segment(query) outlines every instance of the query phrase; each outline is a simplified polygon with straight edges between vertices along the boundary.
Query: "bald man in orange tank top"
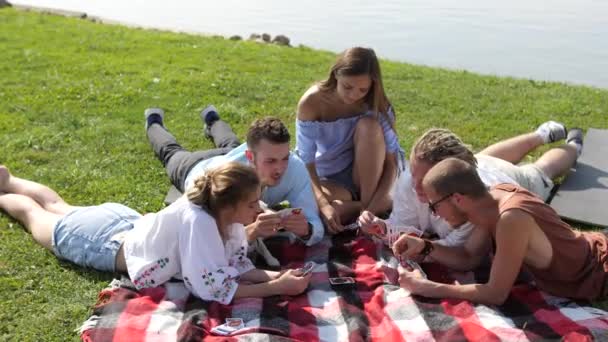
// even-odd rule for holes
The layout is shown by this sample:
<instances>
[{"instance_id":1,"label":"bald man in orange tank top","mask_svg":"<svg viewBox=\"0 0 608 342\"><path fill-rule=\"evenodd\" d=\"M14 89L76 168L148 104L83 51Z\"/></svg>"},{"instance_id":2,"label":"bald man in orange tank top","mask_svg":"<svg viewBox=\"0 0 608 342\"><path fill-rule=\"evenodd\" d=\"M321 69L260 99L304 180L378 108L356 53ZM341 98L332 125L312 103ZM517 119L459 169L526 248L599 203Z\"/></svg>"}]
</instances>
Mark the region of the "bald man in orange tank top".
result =
<instances>
[{"instance_id":1,"label":"bald man in orange tank top","mask_svg":"<svg viewBox=\"0 0 608 342\"><path fill-rule=\"evenodd\" d=\"M402 236L393 246L394 254L409 257L430 255L436 261L454 269L469 270L477 266L489 253L494 242L495 249L489 281L484 284L457 285L436 283L420 277L411 272L401 273L400 285L415 294L430 297L467 299L475 302L500 305L506 300L521 268L530 273L539 288L553 295L578 299L599 299L608 296L608 236L599 232L579 232L560 219L556 212L535 195L520 187L509 184L499 184L487 190L473 166L456 158L448 158L435 165L424 178L423 187L432 211L447 221L455 228L468 221L475 225L474 231L462 247L441 246L430 241L406 235Z\"/></svg>"}]
</instances>

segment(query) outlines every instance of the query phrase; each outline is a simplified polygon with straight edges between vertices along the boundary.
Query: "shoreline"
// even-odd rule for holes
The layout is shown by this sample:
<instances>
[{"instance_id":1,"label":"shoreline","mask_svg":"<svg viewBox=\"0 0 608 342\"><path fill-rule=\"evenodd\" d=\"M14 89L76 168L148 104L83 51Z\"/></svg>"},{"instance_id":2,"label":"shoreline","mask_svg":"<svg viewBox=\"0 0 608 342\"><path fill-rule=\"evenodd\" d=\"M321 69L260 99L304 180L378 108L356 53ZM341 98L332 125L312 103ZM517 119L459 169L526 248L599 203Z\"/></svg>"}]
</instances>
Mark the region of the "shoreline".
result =
<instances>
[{"instance_id":1,"label":"shoreline","mask_svg":"<svg viewBox=\"0 0 608 342\"><path fill-rule=\"evenodd\" d=\"M7 4L5 5L0 1L0 8L5 7L11 7L17 10L65 17L86 20L96 23L110 25L116 25L136 29L149 30L207 37L220 37L224 39L237 40L246 40L255 41L259 43L264 43L273 44L291 47L289 38L284 35L280 34L275 35L273 39L268 33L251 33L248 40L239 35L227 36L215 33L189 30L174 29L167 27L160 28L153 26L137 24L130 22L106 18L101 16L91 15L85 12L59 9L55 8L15 4L2 0L0 0ZM301 44L297 47L302 47L311 48Z\"/></svg>"},{"instance_id":2,"label":"shoreline","mask_svg":"<svg viewBox=\"0 0 608 342\"><path fill-rule=\"evenodd\" d=\"M112 25L118 25L130 28L138 29L164 31L175 33L180 33L210 37L217 36L224 36L207 32L192 31L184 30L179 30L168 28L161 28L150 26L137 24L118 20L110 19L100 16L90 15L86 12L66 10L48 7L44 7L16 4L12 4L8 2L9 6L22 11L27 11L73 18L77 18L90 21L96 23Z\"/></svg>"},{"instance_id":3,"label":"shoreline","mask_svg":"<svg viewBox=\"0 0 608 342\"><path fill-rule=\"evenodd\" d=\"M226 35L210 32L154 26L107 18L103 16L92 15L86 12L81 11L63 10L58 8L13 4L4 0L0 0L0 6L3 1L18 10L35 12L39 13L87 20L92 22L110 25L116 25L130 28L191 35L195 36L210 37L237 40L246 40L255 41L259 43L273 43L268 40L262 40L261 36L266 34L249 33L250 37L237 35ZM382 57L381 59L388 61L450 71L471 73L477 75L504 78L510 78L535 82L541 82L556 83L571 86L579 86L602 90L608 90L608 85L599 84L592 81L568 80L558 80L554 79L521 75L514 75L506 73L476 71L474 67L470 69L440 65L425 64L424 62L414 62L403 59L395 58L386 58ZM317 48L303 44L299 44L294 47L301 47L338 54L340 51L334 51L321 48ZM285 37L287 40L287 44L276 44L279 45L289 45L289 38ZM281 33L276 35L284 37Z\"/></svg>"}]
</instances>

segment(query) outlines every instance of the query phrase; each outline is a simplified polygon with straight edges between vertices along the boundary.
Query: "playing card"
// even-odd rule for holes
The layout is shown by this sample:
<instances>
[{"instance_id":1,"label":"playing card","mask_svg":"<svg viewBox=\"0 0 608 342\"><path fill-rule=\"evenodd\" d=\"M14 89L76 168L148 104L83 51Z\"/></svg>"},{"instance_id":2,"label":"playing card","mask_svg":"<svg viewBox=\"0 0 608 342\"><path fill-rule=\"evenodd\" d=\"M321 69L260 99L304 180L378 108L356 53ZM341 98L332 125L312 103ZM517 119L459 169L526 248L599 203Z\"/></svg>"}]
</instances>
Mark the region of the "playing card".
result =
<instances>
[{"instance_id":1,"label":"playing card","mask_svg":"<svg viewBox=\"0 0 608 342\"><path fill-rule=\"evenodd\" d=\"M397 226L387 225L387 232L385 237L387 245L391 248L394 243L398 240L401 235L406 234L411 236L420 237L424 233L413 226Z\"/></svg>"},{"instance_id":2,"label":"playing card","mask_svg":"<svg viewBox=\"0 0 608 342\"><path fill-rule=\"evenodd\" d=\"M302 210L302 208L286 208L277 212L277 215L278 213L281 219L285 218L291 215L296 215L301 214Z\"/></svg>"},{"instance_id":3,"label":"playing card","mask_svg":"<svg viewBox=\"0 0 608 342\"><path fill-rule=\"evenodd\" d=\"M398 266L388 265L389 266L382 265L381 269L384 275L384 282L394 285L399 285L398 278L399 280Z\"/></svg>"},{"instance_id":4,"label":"playing card","mask_svg":"<svg viewBox=\"0 0 608 342\"><path fill-rule=\"evenodd\" d=\"M377 223L375 224L373 224L370 229L370 233L380 236L384 234L381 224Z\"/></svg>"},{"instance_id":5,"label":"playing card","mask_svg":"<svg viewBox=\"0 0 608 342\"><path fill-rule=\"evenodd\" d=\"M409 259L403 259L402 258L401 263L402 266L410 271L414 271L415 270L419 271L422 277L428 279L428 277L419 264Z\"/></svg>"},{"instance_id":6,"label":"playing card","mask_svg":"<svg viewBox=\"0 0 608 342\"><path fill-rule=\"evenodd\" d=\"M418 237L422 236L423 232L423 231L420 230L413 226L398 226L394 228L402 234L407 234L413 236Z\"/></svg>"},{"instance_id":7,"label":"playing card","mask_svg":"<svg viewBox=\"0 0 608 342\"><path fill-rule=\"evenodd\" d=\"M392 248L393 245L397 240L401 234L397 231L393 228L395 227L389 225L388 227L387 225L387 233L385 236L386 242L389 248Z\"/></svg>"}]
</instances>

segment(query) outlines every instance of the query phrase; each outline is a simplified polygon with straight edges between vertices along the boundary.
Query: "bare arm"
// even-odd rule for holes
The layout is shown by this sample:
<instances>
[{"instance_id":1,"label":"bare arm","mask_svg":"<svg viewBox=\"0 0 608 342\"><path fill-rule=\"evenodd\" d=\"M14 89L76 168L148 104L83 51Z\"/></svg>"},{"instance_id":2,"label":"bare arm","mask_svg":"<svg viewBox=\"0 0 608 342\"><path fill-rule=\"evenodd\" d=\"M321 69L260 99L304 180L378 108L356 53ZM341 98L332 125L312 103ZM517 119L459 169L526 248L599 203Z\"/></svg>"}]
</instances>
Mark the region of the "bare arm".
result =
<instances>
[{"instance_id":1,"label":"bare arm","mask_svg":"<svg viewBox=\"0 0 608 342\"><path fill-rule=\"evenodd\" d=\"M498 305L502 304L507 298L521 268L528 249L531 233L535 229L539 229L532 217L526 213L518 210L511 210L501 215L496 228L496 254L492 266L489 281L485 284L455 285L441 284L425 280L416 280L406 273L401 280L403 285L408 288L414 293L429 297L442 298L454 298L470 300L474 302Z\"/></svg>"},{"instance_id":2,"label":"bare arm","mask_svg":"<svg viewBox=\"0 0 608 342\"><path fill-rule=\"evenodd\" d=\"M243 280L252 282L256 283L267 282L277 278L280 276L280 272L258 269L253 269L243 274L241 274L240 279Z\"/></svg>"},{"instance_id":3,"label":"bare arm","mask_svg":"<svg viewBox=\"0 0 608 342\"><path fill-rule=\"evenodd\" d=\"M434 260L452 269L464 271L471 270L478 266L484 259L488 257L491 247L491 235L484 229L475 227L463 246L445 246L433 242L434 250L428 255Z\"/></svg>"},{"instance_id":4,"label":"bare arm","mask_svg":"<svg viewBox=\"0 0 608 342\"><path fill-rule=\"evenodd\" d=\"M233 298L254 297L266 297L276 295L297 295L303 292L307 287L309 283L311 274L302 277L300 271L296 270L288 270L277 278L269 281L251 285L247 284L239 284Z\"/></svg>"},{"instance_id":5,"label":"bare arm","mask_svg":"<svg viewBox=\"0 0 608 342\"><path fill-rule=\"evenodd\" d=\"M280 294L279 289L278 283L275 281L269 281L271 282L266 282L254 284L239 284L237 289L233 298L255 297L256 298L266 297Z\"/></svg>"},{"instance_id":6,"label":"bare arm","mask_svg":"<svg viewBox=\"0 0 608 342\"><path fill-rule=\"evenodd\" d=\"M305 160L306 166L310 177L312 189L321 214L321 218L332 233L340 232L342 228L338 212L334 208L323 192L320 179L319 179L314 161ZM322 109L319 108L318 102L315 98L317 88L313 86L303 96L298 105L297 112L298 120L307 121L313 121L318 120L320 116L319 113Z\"/></svg>"},{"instance_id":7,"label":"bare arm","mask_svg":"<svg viewBox=\"0 0 608 342\"><path fill-rule=\"evenodd\" d=\"M306 167L310 176L313 190L317 204L321 207L325 206L330 204L322 190L320 180L316 171L316 167L314 163L306 164Z\"/></svg>"},{"instance_id":8,"label":"bare arm","mask_svg":"<svg viewBox=\"0 0 608 342\"><path fill-rule=\"evenodd\" d=\"M314 194L321 214L321 219L323 220L330 232L335 233L342 231L342 226L339 214L326 197L322 190L321 184L315 168L315 163L310 164L306 165L307 169L308 169Z\"/></svg>"},{"instance_id":9,"label":"bare arm","mask_svg":"<svg viewBox=\"0 0 608 342\"><path fill-rule=\"evenodd\" d=\"M479 265L483 258L487 257L491 246L491 238L488 232L484 229L476 227L463 246L444 246L430 241L434 248L428 256L434 260L452 269L465 271L470 270ZM415 257L419 255L424 247L424 240L416 237L406 235L402 235L393 245L393 250L395 255L403 255L407 257Z\"/></svg>"}]
</instances>

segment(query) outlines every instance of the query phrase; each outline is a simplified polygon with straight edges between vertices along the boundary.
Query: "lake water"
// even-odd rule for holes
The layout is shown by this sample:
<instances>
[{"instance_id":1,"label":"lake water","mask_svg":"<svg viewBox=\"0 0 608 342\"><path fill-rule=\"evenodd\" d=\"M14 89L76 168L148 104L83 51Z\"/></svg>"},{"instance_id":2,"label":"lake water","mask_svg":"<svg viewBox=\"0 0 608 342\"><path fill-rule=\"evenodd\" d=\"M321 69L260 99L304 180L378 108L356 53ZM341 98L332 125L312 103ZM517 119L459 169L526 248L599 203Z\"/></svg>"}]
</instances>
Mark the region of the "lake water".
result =
<instances>
[{"instance_id":1,"label":"lake water","mask_svg":"<svg viewBox=\"0 0 608 342\"><path fill-rule=\"evenodd\" d=\"M221 0L217 1L185 0L162 1L156 0L115 0L93 1L69 0L8 0L12 3L79 11L104 18L142 26L193 32L222 34L227 36L237 34L246 38L252 33L284 34L290 38L293 46L300 44L338 52L355 45L374 47L379 57L425 65L467 70L481 73L566 82L608 88L608 0L513 0L509 1L483 0L347 0L316 0L300 1L278 0Z\"/></svg>"}]
</instances>

